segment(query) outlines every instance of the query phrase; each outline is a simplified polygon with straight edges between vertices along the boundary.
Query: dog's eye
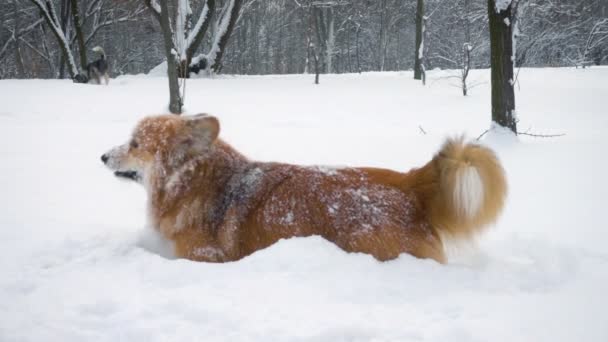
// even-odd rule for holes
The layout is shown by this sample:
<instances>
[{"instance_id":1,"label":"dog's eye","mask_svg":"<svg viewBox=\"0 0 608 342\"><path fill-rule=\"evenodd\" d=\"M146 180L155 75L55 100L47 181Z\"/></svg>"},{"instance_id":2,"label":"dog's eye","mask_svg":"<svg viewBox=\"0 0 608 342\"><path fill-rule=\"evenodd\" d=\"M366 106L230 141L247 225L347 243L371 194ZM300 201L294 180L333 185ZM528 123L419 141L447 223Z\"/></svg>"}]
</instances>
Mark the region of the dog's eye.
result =
<instances>
[{"instance_id":1,"label":"dog's eye","mask_svg":"<svg viewBox=\"0 0 608 342\"><path fill-rule=\"evenodd\" d=\"M135 140L131 140L130 145L130 147L134 149L138 148L139 145L137 141Z\"/></svg>"}]
</instances>

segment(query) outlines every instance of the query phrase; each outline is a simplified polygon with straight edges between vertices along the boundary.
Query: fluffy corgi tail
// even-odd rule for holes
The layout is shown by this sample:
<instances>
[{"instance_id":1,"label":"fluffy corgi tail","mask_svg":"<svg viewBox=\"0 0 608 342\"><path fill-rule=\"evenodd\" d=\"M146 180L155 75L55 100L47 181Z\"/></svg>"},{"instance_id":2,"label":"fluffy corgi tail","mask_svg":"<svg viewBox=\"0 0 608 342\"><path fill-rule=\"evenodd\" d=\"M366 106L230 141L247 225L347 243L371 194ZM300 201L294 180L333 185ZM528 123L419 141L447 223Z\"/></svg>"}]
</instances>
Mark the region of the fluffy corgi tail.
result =
<instances>
[{"instance_id":1,"label":"fluffy corgi tail","mask_svg":"<svg viewBox=\"0 0 608 342\"><path fill-rule=\"evenodd\" d=\"M465 143L463 138L448 139L434 158L425 168L431 168L432 186L425 189L431 192L424 196L426 200L428 217L431 224L443 237L450 239L468 239L496 220L502 210L507 191L507 185L504 172L495 154L489 149L480 145L469 143Z\"/></svg>"}]
</instances>

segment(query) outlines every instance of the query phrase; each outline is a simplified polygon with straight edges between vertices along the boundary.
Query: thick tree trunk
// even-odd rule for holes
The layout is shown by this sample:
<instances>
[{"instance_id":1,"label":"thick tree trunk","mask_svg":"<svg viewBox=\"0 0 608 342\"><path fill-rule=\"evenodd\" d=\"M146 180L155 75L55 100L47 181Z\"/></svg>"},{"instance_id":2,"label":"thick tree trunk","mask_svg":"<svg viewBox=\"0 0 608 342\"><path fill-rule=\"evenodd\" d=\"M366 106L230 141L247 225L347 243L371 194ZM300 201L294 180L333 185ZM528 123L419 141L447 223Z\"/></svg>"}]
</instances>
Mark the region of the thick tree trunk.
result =
<instances>
[{"instance_id":1,"label":"thick tree trunk","mask_svg":"<svg viewBox=\"0 0 608 342\"><path fill-rule=\"evenodd\" d=\"M333 70L332 62L335 45L334 19L333 7L329 7L327 10L327 36L326 49L325 53L326 53L325 59L326 73L330 74Z\"/></svg>"},{"instance_id":2,"label":"thick tree trunk","mask_svg":"<svg viewBox=\"0 0 608 342\"><path fill-rule=\"evenodd\" d=\"M327 58L332 56L326 52L329 50L328 41L328 30L327 26L324 12L324 8L317 6L312 6L314 23L315 27L315 34L317 42L316 46L317 50L314 52L322 51L325 53L326 57L324 61L326 73L328 73L331 69L331 65L327 66L331 63L331 58Z\"/></svg>"},{"instance_id":3,"label":"thick tree trunk","mask_svg":"<svg viewBox=\"0 0 608 342\"><path fill-rule=\"evenodd\" d=\"M15 48L15 59L17 67L17 78L25 78L27 77L23 60L20 48L20 38L19 34L20 26L19 5L17 0L13 0L14 10L13 12L14 16L14 26Z\"/></svg>"},{"instance_id":4,"label":"thick tree trunk","mask_svg":"<svg viewBox=\"0 0 608 342\"><path fill-rule=\"evenodd\" d=\"M424 0L417 0L416 23L415 51L414 75L414 79L419 80L423 79L423 66L422 62L424 45L423 47L423 35L424 13Z\"/></svg>"},{"instance_id":5,"label":"thick tree trunk","mask_svg":"<svg viewBox=\"0 0 608 342\"><path fill-rule=\"evenodd\" d=\"M60 29L66 40L67 51L72 55L71 51L71 47L70 43L68 39L67 28L70 13L70 7L68 1L70 0L60 0ZM61 79L65 78L65 71L66 63L69 63L67 55L64 53L60 70L60 77ZM70 74L70 78L74 78L78 71L74 75ZM44 0L48 2L51 0ZM71 58L73 59L73 55Z\"/></svg>"},{"instance_id":6,"label":"thick tree trunk","mask_svg":"<svg viewBox=\"0 0 608 342\"><path fill-rule=\"evenodd\" d=\"M87 59L86 50L83 32L82 30L80 14L78 6L78 0L70 0L72 16L79 48L79 52L80 60L81 70L85 70L87 65Z\"/></svg>"},{"instance_id":7,"label":"thick tree trunk","mask_svg":"<svg viewBox=\"0 0 608 342\"><path fill-rule=\"evenodd\" d=\"M496 5L495 0L488 0L488 8L490 31L491 57L492 118L492 120L498 124L511 130L515 133L517 132L515 113L515 109L513 59L513 21L512 3L505 9L498 12Z\"/></svg>"},{"instance_id":8,"label":"thick tree trunk","mask_svg":"<svg viewBox=\"0 0 608 342\"><path fill-rule=\"evenodd\" d=\"M170 96L169 111L174 114L181 114L183 104L180 93L178 77L179 57L176 50L173 38L173 33L170 22L170 16L167 1L160 1L161 10L159 19L164 40L165 53L167 60L167 71L169 84Z\"/></svg>"}]
</instances>

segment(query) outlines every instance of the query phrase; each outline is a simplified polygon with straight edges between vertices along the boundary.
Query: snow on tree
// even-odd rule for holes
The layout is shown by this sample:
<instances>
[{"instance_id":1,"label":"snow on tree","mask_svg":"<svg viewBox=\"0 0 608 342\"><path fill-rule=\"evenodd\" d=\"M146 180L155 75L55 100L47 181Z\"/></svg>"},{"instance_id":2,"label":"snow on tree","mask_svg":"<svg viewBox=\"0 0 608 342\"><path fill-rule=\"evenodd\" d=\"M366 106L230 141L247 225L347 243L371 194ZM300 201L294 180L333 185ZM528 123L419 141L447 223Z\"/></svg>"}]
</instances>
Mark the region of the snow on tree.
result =
<instances>
[{"instance_id":1,"label":"snow on tree","mask_svg":"<svg viewBox=\"0 0 608 342\"><path fill-rule=\"evenodd\" d=\"M184 33L175 41L181 70L243 74L292 73L312 72L314 68L313 45L317 51L321 71L333 73L414 69L419 50L416 45L416 18L417 1L389 0L244 0L227 44L221 49L222 40L214 36L223 17L232 2L228 0L178 2L171 0L168 4L171 23L175 30L182 26ZM584 66L608 64L608 0L528 0L520 1L516 23L508 19L504 23L516 27L512 31L516 36L515 67ZM115 74L147 72L166 57L158 21L160 2L150 0L150 4L157 9L143 12L144 0L53 0L58 19L78 68L82 68L83 53L76 24L80 21L85 48L96 45L104 46L109 55L111 71ZM42 18L32 0L0 1L0 77L56 77L67 60L49 25L33 25ZM463 26L463 0L423 0L427 21L425 36L421 38L425 69L457 69L462 72L466 53ZM487 0L470 0L471 69L490 67L490 47ZM78 4L80 20L75 20L70 6ZM181 16L176 16L179 3L185 6ZM216 56L217 64L208 59L210 51ZM498 8L504 7L512 2L498 1ZM309 8L323 6L311 14ZM199 63L191 64L193 58ZM36 0L44 4L47 0Z\"/></svg>"},{"instance_id":2,"label":"snow on tree","mask_svg":"<svg viewBox=\"0 0 608 342\"><path fill-rule=\"evenodd\" d=\"M73 80L79 73L79 71L71 51L70 45L64 31L62 29L52 0L31 0L38 9L55 36L57 40L68 66L68 72Z\"/></svg>"},{"instance_id":3,"label":"snow on tree","mask_svg":"<svg viewBox=\"0 0 608 342\"><path fill-rule=\"evenodd\" d=\"M216 9L216 0L207 0L202 3L196 24L192 27L193 13L190 0L176 0L173 4L175 15L174 25L171 20L171 13L168 1L161 1L159 6L158 0L143 0L159 23L163 35L165 56L167 61L167 72L169 80L170 98L169 110L173 113L178 114L182 112L183 99L180 93L179 78L188 78L191 71L198 72L202 70L210 70L215 73L221 69L221 60L231 34L238 19L243 0L229 0L221 10L213 34L211 47L208 53L193 57L209 28Z\"/></svg>"},{"instance_id":4,"label":"snow on tree","mask_svg":"<svg viewBox=\"0 0 608 342\"><path fill-rule=\"evenodd\" d=\"M173 48L178 56L179 74L183 77L188 77L189 72L199 72L203 70L218 72L221 68L221 61L231 35L237 23L244 0L228 0L220 10L214 23L213 19L216 15L216 0L203 1L195 24L193 25L194 14L192 9L190 0L175 0L175 25L168 24L171 31ZM211 25L213 25L213 34L210 39L212 43L207 53L195 55ZM160 20L161 9L157 0L144 0L156 18Z\"/></svg>"}]
</instances>

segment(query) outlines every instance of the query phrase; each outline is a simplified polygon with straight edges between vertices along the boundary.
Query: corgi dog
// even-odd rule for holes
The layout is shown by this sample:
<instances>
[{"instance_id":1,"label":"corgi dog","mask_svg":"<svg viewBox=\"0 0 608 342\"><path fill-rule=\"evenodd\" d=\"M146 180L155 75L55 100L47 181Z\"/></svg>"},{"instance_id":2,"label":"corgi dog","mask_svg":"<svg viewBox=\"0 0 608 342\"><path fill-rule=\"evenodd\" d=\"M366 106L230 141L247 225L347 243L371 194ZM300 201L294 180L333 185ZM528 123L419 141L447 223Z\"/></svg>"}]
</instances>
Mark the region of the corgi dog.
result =
<instances>
[{"instance_id":1,"label":"corgi dog","mask_svg":"<svg viewBox=\"0 0 608 342\"><path fill-rule=\"evenodd\" d=\"M444 243L447 239L469 239L495 221L503 208L507 187L504 171L494 153L488 148L459 139L448 139L434 157L425 165L405 173L379 168L335 168L302 166L250 160L218 137L221 128L217 118L204 114L192 116L162 115L145 118L138 123L129 141L108 151L100 159L118 176L132 179L142 184L146 190L150 225L172 243L177 257L206 262L225 262L238 260L283 239L319 235L348 252L368 253L380 261L392 260L405 253L446 263Z\"/></svg>"}]
</instances>

